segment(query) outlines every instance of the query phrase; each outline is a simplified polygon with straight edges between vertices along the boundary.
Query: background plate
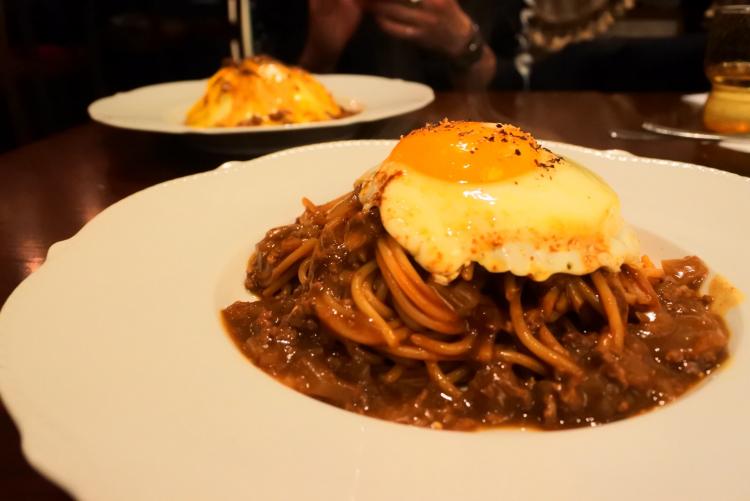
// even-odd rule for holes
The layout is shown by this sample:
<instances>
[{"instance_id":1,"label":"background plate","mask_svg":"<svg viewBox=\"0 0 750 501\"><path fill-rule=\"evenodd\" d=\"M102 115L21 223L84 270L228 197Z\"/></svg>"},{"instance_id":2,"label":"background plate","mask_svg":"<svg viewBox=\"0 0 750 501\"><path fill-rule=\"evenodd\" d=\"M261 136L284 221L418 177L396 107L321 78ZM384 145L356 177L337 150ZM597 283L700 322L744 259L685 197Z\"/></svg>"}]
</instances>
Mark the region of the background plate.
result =
<instances>
[{"instance_id":1,"label":"background plate","mask_svg":"<svg viewBox=\"0 0 750 501\"><path fill-rule=\"evenodd\" d=\"M356 125L402 115L423 108L434 100L434 93L430 87L423 84L404 80L364 75L329 74L315 76L333 95L337 102L343 105L355 103L362 111L348 117L325 121L283 125L228 127L213 128L188 126L183 123L188 110L204 94L207 80L163 83L144 87L100 99L91 104L88 109L90 117L96 121L119 128L167 134L188 135L191 144L206 149L224 152L257 152L334 139L349 138L356 132Z\"/></svg>"}]
</instances>

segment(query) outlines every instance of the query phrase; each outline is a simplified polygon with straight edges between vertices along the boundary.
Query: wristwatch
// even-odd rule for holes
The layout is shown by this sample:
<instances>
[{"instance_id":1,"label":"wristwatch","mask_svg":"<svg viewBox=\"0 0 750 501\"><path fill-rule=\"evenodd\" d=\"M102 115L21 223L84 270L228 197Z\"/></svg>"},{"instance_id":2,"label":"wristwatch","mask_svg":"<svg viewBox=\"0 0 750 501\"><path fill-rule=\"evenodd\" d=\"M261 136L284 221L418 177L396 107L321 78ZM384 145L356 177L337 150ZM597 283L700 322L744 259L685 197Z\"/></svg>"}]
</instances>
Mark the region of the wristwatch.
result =
<instances>
[{"instance_id":1,"label":"wristwatch","mask_svg":"<svg viewBox=\"0 0 750 501\"><path fill-rule=\"evenodd\" d=\"M455 70L462 71L466 71L481 59L484 45L484 39L478 26L476 23L472 22L471 27L471 36L463 52L457 57L453 59L451 63Z\"/></svg>"}]
</instances>

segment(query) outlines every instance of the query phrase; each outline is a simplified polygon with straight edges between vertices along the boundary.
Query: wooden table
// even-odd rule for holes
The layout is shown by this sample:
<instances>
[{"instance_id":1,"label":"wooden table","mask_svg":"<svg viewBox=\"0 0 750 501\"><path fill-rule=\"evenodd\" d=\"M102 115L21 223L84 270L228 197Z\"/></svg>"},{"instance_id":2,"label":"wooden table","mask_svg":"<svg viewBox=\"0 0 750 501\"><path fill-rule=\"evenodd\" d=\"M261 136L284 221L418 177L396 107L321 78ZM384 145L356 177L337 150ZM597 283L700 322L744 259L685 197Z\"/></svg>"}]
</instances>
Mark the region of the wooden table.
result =
<instances>
[{"instance_id":1,"label":"wooden table","mask_svg":"<svg viewBox=\"0 0 750 501\"><path fill-rule=\"evenodd\" d=\"M197 151L184 141L169 137L117 130L90 123L0 156L0 305L25 277L39 267L52 243L72 236L88 221L109 205L141 189L166 180L210 169L234 157ZM697 163L750 176L750 156L721 148L714 144L666 138L649 141L629 141L610 139L608 131L616 128L637 129L645 118L696 120L695 113L674 94L555 93L440 94L434 103L423 110L399 118L362 126L354 135L360 138L394 138L416 126L443 118L512 122L532 132L539 138L568 142L601 149L624 149L638 155ZM67 495L31 468L21 454L18 433L4 408L0 406L0 494L3 499L70 499Z\"/></svg>"}]
</instances>

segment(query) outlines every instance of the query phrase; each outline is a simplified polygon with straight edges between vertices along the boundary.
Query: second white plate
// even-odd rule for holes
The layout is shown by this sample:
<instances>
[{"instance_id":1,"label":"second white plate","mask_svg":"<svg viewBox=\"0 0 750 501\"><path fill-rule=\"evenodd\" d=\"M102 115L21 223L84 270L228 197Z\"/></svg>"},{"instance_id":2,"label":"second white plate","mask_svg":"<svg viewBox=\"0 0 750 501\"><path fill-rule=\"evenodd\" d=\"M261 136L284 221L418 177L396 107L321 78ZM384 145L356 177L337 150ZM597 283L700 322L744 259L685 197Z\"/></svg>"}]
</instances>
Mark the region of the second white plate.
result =
<instances>
[{"instance_id":1,"label":"second white plate","mask_svg":"<svg viewBox=\"0 0 750 501\"><path fill-rule=\"evenodd\" d=\"M325 121L296 124L268 126L223 127L219 128L193 127L183 124L189 108L205 93L206 80L175 82L151 85L100 99L89 105L88 112L92 119L111 126L128 129L173 134L225 135L232 134L253 134L275 132L285 132L343 126L373 121L400 115L422 108L434 100L434 93L430 87L420 83L382 77L362 75L332 74L316 76L340 104L345 105L353 101L361 108L360 112L344 118Z\"/></svg>"}]
</instances>

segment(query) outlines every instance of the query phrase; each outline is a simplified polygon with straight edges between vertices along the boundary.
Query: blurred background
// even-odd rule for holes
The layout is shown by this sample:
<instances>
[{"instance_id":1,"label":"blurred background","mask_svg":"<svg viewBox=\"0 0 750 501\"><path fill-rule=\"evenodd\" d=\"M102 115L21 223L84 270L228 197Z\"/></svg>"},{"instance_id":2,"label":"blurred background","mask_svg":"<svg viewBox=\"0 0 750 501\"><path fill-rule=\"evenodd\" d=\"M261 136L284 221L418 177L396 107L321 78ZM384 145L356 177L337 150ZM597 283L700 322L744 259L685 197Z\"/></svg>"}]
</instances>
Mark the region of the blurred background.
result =
<instances>
[{"instance_id":1,"label":"blurred background","mask_svg":"<svg viewBox=\"0 0 750 501\"><path fill-rule=\"evenodd\" d=\"M288 63L298 63L307 35L307 0L257 0L249 2L251 15L245 15L234 0L0 0L0 152L13 148L87 120L86 106L98 97L152 83L209 77L241 44L243 19L251 28L256 53L268 53ZM596 26L581 26L582 36L563 39L550 35L549 29L531 33L524 23L525 0L498 0L492 40L498 58L504 61L490 87L501 89L627 91L664 91L697 92L709 89L702 67L705 48L706 13L711 0L634 0L623 2L617 16L595 18ZM368 71L361 56L343 60L335 71ZM380 47L364 39L364 54L379 54ZM447 88L445 82L427 81L439 90Z\"/></svg>"}]
</instances>

